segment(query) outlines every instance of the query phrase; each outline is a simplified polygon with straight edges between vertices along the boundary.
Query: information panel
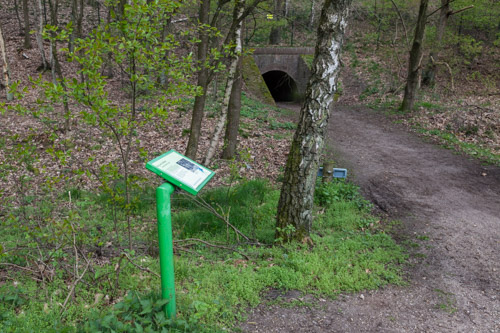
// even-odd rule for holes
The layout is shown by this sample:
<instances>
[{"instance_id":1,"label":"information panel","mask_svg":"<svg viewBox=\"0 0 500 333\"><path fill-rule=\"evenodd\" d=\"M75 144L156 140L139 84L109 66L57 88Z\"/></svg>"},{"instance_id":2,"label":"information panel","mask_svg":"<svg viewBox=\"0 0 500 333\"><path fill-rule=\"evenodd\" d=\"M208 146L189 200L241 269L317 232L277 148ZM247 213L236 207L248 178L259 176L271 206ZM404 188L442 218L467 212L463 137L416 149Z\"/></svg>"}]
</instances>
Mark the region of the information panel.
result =
<instances>
[{"instance_id":1,"label":"information panel","mask_svg":"<svg viewBox=\"0 0 500 333\"><path fill-rule=\"evenodd\" d=\"M146 168L151 171L162 177L171 183L194 195L196 195L213 176L214 172L195 162L174 150L172 150L146 163Z\"/></svg>"}]
</instances>

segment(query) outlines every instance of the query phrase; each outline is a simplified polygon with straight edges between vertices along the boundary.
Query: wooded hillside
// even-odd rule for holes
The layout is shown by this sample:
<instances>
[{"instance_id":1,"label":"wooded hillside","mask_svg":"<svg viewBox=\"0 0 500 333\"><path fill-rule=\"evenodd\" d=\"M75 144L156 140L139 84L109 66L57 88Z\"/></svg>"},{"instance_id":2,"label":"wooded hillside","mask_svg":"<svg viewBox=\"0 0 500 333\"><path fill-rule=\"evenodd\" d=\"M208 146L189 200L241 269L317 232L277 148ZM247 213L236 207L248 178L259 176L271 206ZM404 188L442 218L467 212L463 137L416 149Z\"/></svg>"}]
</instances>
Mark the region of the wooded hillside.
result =
<instances>
[{"instance_id":1,"label":"wooded hillside","mask_svg":"<svg viewBox=\"0 0 500 333\"><path fill-rule=\"evenodd\" d=\"M151 295L147 304L128 290L154 291L150 284L158 284L154 188L162 181L145 169L145 163L172 148L216 171L207 195L191 202L181 195L177 197L179 224L173 235L179 264L182 322L167 324L173 329L204 330L197 325L227 329L243 316L244 308L258 304L261 290L280 287L334 294L342 290L356 291L401 281L399 263L405 260L400 248L384 233L381 220L369 215L370 206L350 183L320 185L317 197L309 196L310 217L332 232L317 244L341 244L353 231L362 233L352 247L365 246L340 264L355 262L351 275L331 286L333 268L326 265L318 246L309 253L310 240L295 247L289 244L298 230L284 224L278 229L274 225L279 194L276 188L285 178L285 164L297 123L297 100L291 110L263 104L247 90L241 75L244 56L251 56L253 47L315 46L322 1L270 0L203 0L197 1L157 0L0 0L0 227L0 330L13 331L25 321L21 315L32 310L25 330L37 327L84 327L89 332L106 321L102 317L87 325L83 316L95 308L106 313L116 304L127 304L120 322L132 323L126 312L135 307L152 318L164 304ZM368 106L447 146L492 164L500 165L500 3L496 0L352 0L342 51L331 86L336 95L324 97L337 103ZM215 298L218 281L229 275L252 274L262 269L262 273L247 290L238 278L228 282L233 296ZM326 219L334 215L330 205L340 203L354 217L345 229ZM330 273L298 276L298 270L279 270L299 262L315 264L311 271L329 267ZM201 290L197 279L209 276L212 295ZM308 171L310 189L314 194L317 168ZM365 251L374 265L366 268L358 254ZM211 275L209 266L215 262L221 270ZM332 158L327 151L318 153L318 158ZM383 249L379 258L370 251L379 247ZM342 73L339 83L334 79L339 69ZM310 113L317 111L309 104Z\"/></svg>"}]
</instances>

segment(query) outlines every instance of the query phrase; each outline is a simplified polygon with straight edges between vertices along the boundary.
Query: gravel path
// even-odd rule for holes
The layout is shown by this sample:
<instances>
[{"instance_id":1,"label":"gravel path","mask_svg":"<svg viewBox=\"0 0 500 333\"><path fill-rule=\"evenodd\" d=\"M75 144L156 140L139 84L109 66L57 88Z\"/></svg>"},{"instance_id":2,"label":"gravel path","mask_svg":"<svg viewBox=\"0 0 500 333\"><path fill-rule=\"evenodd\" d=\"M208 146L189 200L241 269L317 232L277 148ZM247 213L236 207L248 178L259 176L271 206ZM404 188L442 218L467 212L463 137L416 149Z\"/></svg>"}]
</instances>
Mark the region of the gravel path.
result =
<instances>
[{"instance_id":1,"label":"gravel path","mask_svg":"<svg viewBox=\"0 0 500 333\"><path fill-rule=\"evenodd\" d=\"M408 270L408 286L387 288L362 294L342 295L336 300L314 300L312 307L288 308L261 306L250 312L248 320L241 328L249 332L500 332L500 169L492 166L483 166L478 162L426 142L378 113L362 107L338 106L332 115L329 131L329 147L334 153L339 164L348 168L351 178L362 187L364 193L378 208L392 218L402 222L397 233L398 241L406 243L412 253Z\"/></svg>"}]
</instances>

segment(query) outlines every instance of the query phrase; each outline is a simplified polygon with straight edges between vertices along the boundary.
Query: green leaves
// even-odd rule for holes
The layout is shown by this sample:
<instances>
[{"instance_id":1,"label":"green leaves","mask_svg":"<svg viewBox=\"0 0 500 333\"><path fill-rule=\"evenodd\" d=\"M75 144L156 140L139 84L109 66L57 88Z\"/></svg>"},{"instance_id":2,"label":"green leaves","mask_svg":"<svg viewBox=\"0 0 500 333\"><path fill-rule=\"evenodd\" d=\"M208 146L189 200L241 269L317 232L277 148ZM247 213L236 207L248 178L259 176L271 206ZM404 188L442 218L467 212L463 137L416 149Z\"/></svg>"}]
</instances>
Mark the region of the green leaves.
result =
<instances>
[{"instance_id":1,"label":"green leaves","mask_svg":"<svg viewBox=\"0 0 500 333\"><path fill-rule=\"evenodd\" d=\"M121 302L117 303L109 314L95 314L95 318L85 323L79 330L83 332L182 332L200 332L205 330L201 326L182 320L173 320L167 319L163 310L163 306L168 303L168 300L164 300L154 293L143 296L136 292L129 292Z\"/></svg>"}]
</instances>

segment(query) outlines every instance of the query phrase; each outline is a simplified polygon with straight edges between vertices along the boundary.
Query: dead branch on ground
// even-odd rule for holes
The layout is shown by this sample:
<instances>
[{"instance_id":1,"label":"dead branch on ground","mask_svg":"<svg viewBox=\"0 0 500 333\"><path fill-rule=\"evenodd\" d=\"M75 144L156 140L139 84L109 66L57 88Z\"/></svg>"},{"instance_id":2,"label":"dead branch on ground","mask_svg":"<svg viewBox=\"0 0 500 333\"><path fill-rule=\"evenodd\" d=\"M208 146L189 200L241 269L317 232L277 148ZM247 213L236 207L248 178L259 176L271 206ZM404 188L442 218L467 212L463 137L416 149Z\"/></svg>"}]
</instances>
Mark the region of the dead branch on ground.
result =
<instances>
[{"instance_id":1,"label":"dead branch on ground","mask_svg":"<svg viewBox=\"0 0 500 333\"><path fill-rule=\"evenodd\" d=\"M174 243L194 242L198 242L208 246L210 247L223 249L238 253L239 254L245 258L246 260L250 260L249 256L231 247L226 246L222 245L213 244L203 240L195 238L186 238L188 239L179 240L175 240Z\"/></svg>"}]
</instances>

